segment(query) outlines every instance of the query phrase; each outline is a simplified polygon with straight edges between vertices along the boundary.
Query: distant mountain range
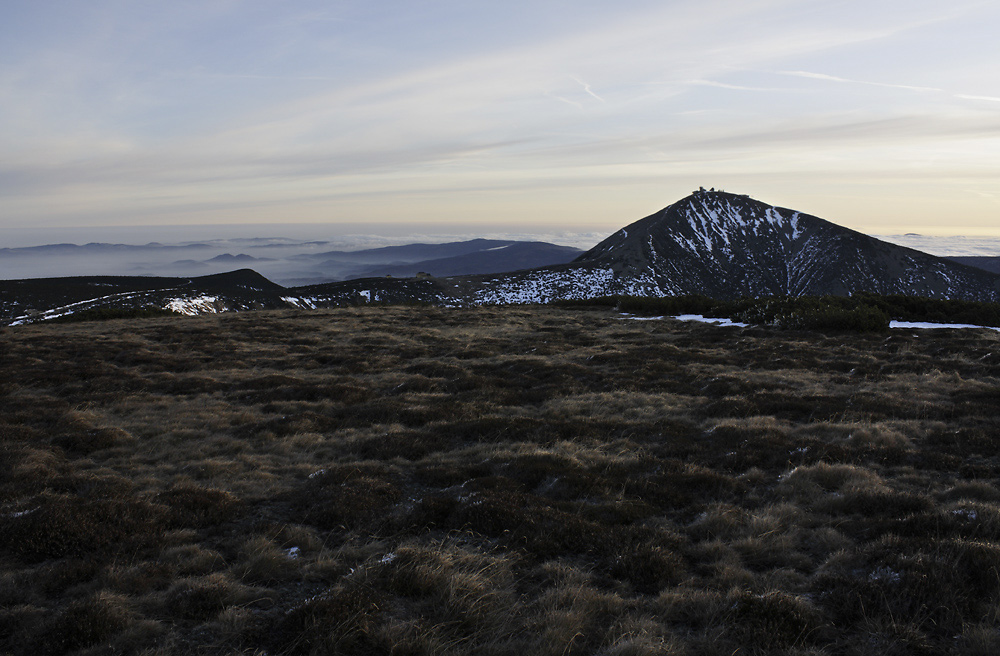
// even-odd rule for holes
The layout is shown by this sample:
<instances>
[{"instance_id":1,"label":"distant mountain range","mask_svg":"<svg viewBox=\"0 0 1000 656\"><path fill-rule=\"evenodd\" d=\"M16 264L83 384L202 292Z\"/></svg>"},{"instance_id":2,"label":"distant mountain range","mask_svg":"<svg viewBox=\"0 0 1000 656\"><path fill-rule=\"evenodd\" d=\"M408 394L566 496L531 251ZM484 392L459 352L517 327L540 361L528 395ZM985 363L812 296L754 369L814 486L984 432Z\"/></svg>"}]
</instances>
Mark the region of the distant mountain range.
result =
<instances>
[{"instance_id":1,"label":"distant mountain range","mask_svg":"<svg viewBox=\"0 0 1000 656\"><path fill-rule=\"evenodd\" d=\"M329 251L306 256L300 258L324 262L344 262L370 264L409 263L442 259L483 252L506 247L518 242L511 240L495 240L479 238L465 241L440 243L418 243L352 251Z\"/></svg>"},{"instance_id":2,"label":"distant mountain range","mask_svg":"<svg viewBox=\"0 0 1000 656\"><path fill-rule=\"evenodd\" d=\"M496 273L535 268L572 261L582 253L580 249L541 242L511 242L506 244L463 254L408 263L392 264L382 264L349 270L344 277L350 279L389 275L401 277L410 277L422 273L440 277Z\"/></svg>"},{"instance_id":3,"label":"distant mountain range","mask_svg":"<svg viewBox=\"0 0 1000 656\"><path fill-rule=\"evenodd\" d=\"M60 278L0 282L0 322L9 323L29 322L98 307L158 307L193 313L284 307L310 308L374 302L424 302L445 305L532 303L616 295L663 296L698 294L719 298L820 295L865 292L988 301L1000 301L1000 275L953 259L942 258L883 241L800 212L768 205L747 196L702 190L625 227L586 252L542 243L490 240L398 246L352 252L327 251L298 257L306 267L351 267L366 278L284 288L251 270L193 278L118 277Z\"/></svg>"},{"instance_id":4,"label":"distant mountain range","mask_svg":"<svg viewBox=\"0 0 1000 656\"><path fill-rule=\"evenodd\" d=\"M1000 257L982 256L951 256L946 258L952 261L956 262L988 271L1000 274Z\"/></svg>"},{"instance_id":5,"label":"distant mountain range","mask_svg":"<svg viewBox=\"0 0 1000 656\"><path fill-rule=\"evenodd\" d=\"M569 262L584 251L578 249L531 241L476 239L435 244L421 243L347 251L318 250L330 242L264 238L240 238L181 244L152 243L137 245L112 243L62 244L0 249L0 278L38 278L93 275L154 275L174 277L222 273L237 267L250 267L282 285L296 286L383 275L410 276L422 271L442 276L509 271Z\"/></svg>"}]
</instances>

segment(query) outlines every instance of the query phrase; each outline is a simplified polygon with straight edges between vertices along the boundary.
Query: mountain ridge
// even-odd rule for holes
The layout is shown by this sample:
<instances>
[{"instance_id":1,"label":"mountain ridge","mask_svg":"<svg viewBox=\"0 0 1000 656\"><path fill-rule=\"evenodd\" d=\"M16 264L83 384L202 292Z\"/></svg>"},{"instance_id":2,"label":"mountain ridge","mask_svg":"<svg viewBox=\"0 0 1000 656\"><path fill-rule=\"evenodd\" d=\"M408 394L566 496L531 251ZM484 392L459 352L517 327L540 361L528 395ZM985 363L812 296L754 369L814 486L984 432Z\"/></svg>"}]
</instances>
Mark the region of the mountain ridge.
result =
<instances>
[{"instance_id":1,"label":"mountain ridge","mask_svg":"<svg viewBox=\"0 0 1000 656\"><path fill-rule=\"evenodd\" d=\"M541 242L519 242L452 256L420 261L404 264L373 266L350 273L344 279L371 277L383 275L402 276L414 276L422 272L438 277L499 273L565 263L582 253L580 249Z\"/></svg>"},{"instance_id":2,"label":"mountain ridge","mask_svg":"<svg viewBox=\"0 0 1000 656\"><path fill-rule=\"evenodd\" d=\"M871 237L805 213L760 202L745 195L700 190L650 215L627 225L569 262L514 271L414 278L374 277L286 288L249 269L194 278L122 278L119 293L91 299L77 298L89 287L114 285L103 279L50 279L43 281L6 281L0 284L0 318L12 323L48 318L69 307L96 307L113 303L168 308L190 313L285 307L311 308L375 302L414 302L450 306L533 303L604 296L671 296L697 294L726 300L740 297L850 295L858 292L978 301L1000 301L1000 275ZM482 240L472 243L394 247L402 257L460 248L482 258L483 248L503 249L515 242Z\"/></svg>"}]
</instances>

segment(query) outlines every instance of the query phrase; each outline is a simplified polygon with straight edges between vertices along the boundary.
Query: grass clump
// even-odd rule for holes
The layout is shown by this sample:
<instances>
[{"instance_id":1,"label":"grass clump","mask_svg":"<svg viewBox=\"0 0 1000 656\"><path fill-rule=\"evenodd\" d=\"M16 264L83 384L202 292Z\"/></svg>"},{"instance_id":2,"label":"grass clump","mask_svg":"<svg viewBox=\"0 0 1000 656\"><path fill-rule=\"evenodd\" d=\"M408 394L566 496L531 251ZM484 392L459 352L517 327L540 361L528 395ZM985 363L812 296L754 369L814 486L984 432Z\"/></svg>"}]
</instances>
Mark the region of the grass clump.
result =
<instances>
[{"instance_id":1,"label":"grass clump","mask_svg":"<svg viewBox=\"0 0 1000 656\"><path fill-rule=\"evenodd\" d=\"M728 637L751 653L772 653L776 650L805 646L816 642L824 625L821 613L805 598L780 591L770 591L759 594L745 591L740 591L730 596L731 608L726 623L726 633Z\"/></svg>"},{"instance_id":2,"label":"grass clump","mask_svg":"<svg viewBox=\"0 0 1000 656\"><path fill-rule=\"evenodd\" d=\"M72 602L63 610L47 621L43 623L31 644L31 652L49 655L64 654L107 641L125 629L132 621L131 613L121 600L105 594L101 594L88 598Z\"/></svg>"},{"instance_id":3,"label":"grass clump","mask_svg":"<svg viewBox=\"0 0 1000 656\"><path fill-rule=\"evenodd\" d=\"M130 547L140 547L150 544L163 532L165 524L162 511L146 501L127 497L107 498L83 498L66 494L45 492L29 501L33 508L0 518L0 541L8 552L35 563L50 558L75 557L90 554L102 554Z\"/></svg>"}]
</instances>

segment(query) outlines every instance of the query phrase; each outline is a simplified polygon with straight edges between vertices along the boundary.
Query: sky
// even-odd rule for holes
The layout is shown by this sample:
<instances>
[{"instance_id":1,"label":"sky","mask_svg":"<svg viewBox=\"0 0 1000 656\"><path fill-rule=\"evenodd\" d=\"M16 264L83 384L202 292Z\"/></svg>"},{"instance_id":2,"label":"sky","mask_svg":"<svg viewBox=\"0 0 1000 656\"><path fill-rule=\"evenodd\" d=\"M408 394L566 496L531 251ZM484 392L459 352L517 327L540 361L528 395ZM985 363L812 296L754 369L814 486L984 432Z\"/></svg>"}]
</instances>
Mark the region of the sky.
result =
<instances>
[{"instance_id":1,"label":"sky","mask_svg":"<svg viewBox=\"0 0 1000 656\"><path fill-rule=\"evenodd\" d=\"M77 230L93 226L316 225L446 227L453 232L503 231L611 232L683 197L700 186L720 188L814 215L871 234L1000 235L1000 3L968 0L663 0L401 1L317 0L87 0L5 1L0 27L0 236L34 229Z\"/></svg>"}]
</instances>

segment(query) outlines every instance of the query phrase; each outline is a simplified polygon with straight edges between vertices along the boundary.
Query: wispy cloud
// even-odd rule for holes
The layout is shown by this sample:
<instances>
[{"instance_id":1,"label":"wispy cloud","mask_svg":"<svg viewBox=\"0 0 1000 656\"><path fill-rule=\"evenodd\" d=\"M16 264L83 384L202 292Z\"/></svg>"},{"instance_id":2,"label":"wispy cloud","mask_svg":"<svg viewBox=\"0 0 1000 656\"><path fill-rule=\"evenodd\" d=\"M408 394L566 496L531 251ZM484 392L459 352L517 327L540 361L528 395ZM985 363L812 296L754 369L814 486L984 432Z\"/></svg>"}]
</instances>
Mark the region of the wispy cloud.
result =
<instances>
[{"instance_id":1,"label":"wispy cloud","mask_svg":"<svg viewBox=\"0 0 1000 656\"><path fill-rule=\"evenodd\" d=\"M1000 97L986 96L974 95L960 94L956 94L955 97L960 99L973 100L993 102L1000 102Z\"/></svg>"},{"instance_id":2,"label":"wispy cloud","mask_svg":"<svg viewBox=\"0 0 1000 656\"><path fill-rule=\"evenodd\" d=\"M693 86L704 86L732 90L756 92L793 92L796 90L785 87L763 87L742 85L727 83L711 80L691 80L686 83Z\"/></svg>"},{"instance_id":3,"label":"wispy cloud","mask_svg":"<svg viewBox=\"0 0 1000 656\"><path fill-rule=\"evenodd\" d=\"M572 79L576 82L583 87L584 92L600 102L605 103L605 99L600 96L592 90L591 86L585 82L574 76Z\"/></svg>"},{"instance_id":4,"label":"wispy cloud","mask_svg":"<svg viewBox=\"0 0 1000 656\"><path fill-rule=\"evenodd\" d=\"M847 84L904 90L922 93L939 94L956 99L992 102L1000 102L1000 97L957 93L952 93L943 88L879 82L846 78L822 73L803 71L777 71L779 75L833 82L841 84Z\"/></svg>"},{"instance_id":5,"label":"wispy cloud","mask_svg":"<svg viewBox=\"0 0 1000 656\"><path fill-rule=\"evenodd\" d=\"M940 88L890 83L875 82L852 79L820 73L803 71L778 71L778 74L783 75L811 79L822 80L843 83L897 89L921 92L928 92L939 93L944 91Z\"/></svg>"}]
</instances>

